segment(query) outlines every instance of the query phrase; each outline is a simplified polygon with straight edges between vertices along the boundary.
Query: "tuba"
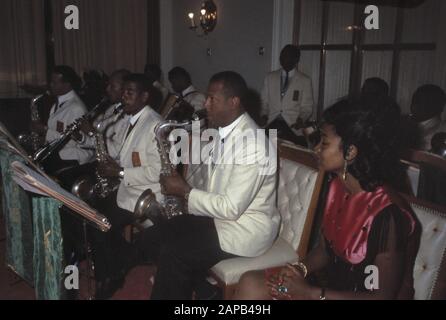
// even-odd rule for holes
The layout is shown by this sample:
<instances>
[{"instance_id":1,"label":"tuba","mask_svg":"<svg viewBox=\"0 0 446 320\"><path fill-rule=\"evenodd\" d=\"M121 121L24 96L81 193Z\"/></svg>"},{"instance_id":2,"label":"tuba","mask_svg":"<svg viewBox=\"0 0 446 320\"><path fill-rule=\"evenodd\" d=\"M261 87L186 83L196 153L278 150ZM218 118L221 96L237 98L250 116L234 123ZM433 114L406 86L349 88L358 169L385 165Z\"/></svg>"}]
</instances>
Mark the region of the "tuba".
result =
<instances>
[{"instance_id":1,"label":"tuba","mask_svg":"<svg viewBox=\"0 0 446 320\"><path fill-rule=\"evenodd\" d=\"M163 203L158 202L155 195L151 189L146 189L138 199L134 211L134 215L137 220L142 221L149 219L155 224L163 220L170 219L185 213L184 200L180 197L169 195L165 196ZM200 128L204 127L205 123L205 110L194 114L191 121L180 123L173 121L165 121L158 124L155 128L155 134L161 161L161 176L171 176L176 169L176 167L170 160L170 154L172 143L169 139L169 136L172 130L179 128L185 129L186 131L191 132L193 121L200 121Z\"/></svg>"}]
</instances>

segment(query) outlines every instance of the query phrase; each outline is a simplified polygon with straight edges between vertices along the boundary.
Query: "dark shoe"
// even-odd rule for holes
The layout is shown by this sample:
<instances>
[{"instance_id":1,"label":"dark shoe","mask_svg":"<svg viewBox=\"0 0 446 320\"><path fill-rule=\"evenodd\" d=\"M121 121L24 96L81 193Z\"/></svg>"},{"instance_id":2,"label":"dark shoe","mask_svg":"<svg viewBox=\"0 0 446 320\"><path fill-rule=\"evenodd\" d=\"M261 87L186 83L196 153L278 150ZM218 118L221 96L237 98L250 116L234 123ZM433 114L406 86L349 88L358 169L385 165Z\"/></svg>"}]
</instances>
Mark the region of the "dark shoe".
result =
<instances>
[{"instance_id":1,"label":"dark shoe","mask_svg":"<svg viewBox=\"0 0 446 320\"><path fill-rule=\"evenodd\" d=\"M125 278L120 276L120 277L111 278L107 278L103 281L98 281L96 285L96 290L95 299L98 300L106 300L111 298L117 290L123 287L124 282Z\"/></svg>"}]
</instances>

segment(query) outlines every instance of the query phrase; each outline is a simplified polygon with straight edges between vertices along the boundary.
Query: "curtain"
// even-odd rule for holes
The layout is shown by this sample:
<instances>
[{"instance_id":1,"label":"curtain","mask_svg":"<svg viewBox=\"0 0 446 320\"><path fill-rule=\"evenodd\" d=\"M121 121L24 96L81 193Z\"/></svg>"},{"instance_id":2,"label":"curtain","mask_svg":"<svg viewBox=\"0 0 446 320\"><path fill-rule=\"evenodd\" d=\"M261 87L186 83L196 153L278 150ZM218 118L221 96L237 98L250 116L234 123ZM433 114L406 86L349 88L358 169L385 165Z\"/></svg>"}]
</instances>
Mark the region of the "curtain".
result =
<instances>
[{"instance_id":1,"label":"curtain","mask_svg":"<svg viewBox=\"0 0 446 320\"><path fill-rule=\"evenodd\" d=\"M44 25L43 0L2 0L0 14L0 40L2 48L0 51L0 98L7 98L22 97L27 95L19 86L28 83L40 85L46 82L45 38Z\"/></svg>"},{"instance_id":2,"label":"curtain","mask_svg":"<svg viewBox=\"0 0 446 320\"><path fill-rule=\"evenodd\" d=\"M134 72L143 72L147 57L148 23L153 23L149 16L158 16L159 12L148 12L148 6L153 9L152 1L142 0L88 0L51 0L53 21L55 54L55 63L70 65L80 74L89 69L101 70L108 74L114 70L122 68L126 68ZM65 30L65 18L69 15L64 13L65 7L69 5L76 5L79 10L79 29Z\"/></svg>"},{"instance_id":3,"label":"curtain","mask_svg":"<svg viewBox=\"0 0 446 320\"><path fill-rule=\"evenodd\" d=\"M160 7L159 0L148 0L148 38L147 59L147 63L152 64L160 64Z\"/></svg>"},{"instance_id":4,"label":"curtain","mask_svg":"<svg viewBox=\"0 0 446 320\"><path fill-rule=\"evenodd\" d=\"M42 197L33 197L32 202L33 211L34 241L34 252L33 256L34 276L34 284L37 300L60 300L65 298L66 291L64 285L64 278L66 275L64 272L64 257L63 242L59 210L61 203L55 199Z\"/></svg>"}]
</instances>

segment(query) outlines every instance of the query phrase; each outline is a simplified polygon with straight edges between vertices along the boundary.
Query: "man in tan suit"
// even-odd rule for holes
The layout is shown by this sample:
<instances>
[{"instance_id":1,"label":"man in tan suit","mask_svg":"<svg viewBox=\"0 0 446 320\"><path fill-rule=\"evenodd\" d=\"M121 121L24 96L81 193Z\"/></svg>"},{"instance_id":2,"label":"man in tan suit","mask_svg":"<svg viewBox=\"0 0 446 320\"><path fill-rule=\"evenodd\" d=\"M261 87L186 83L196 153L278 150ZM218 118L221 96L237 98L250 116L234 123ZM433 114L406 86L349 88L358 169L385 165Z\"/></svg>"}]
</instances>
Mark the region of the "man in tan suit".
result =
<instances>
[{"instance_id":1,"label":"man in tan suit","mask_svg":"<svg viewBox=\"0 0 446 320\"><path fill-rule=\"evenodd\" d=\"M300 144L305 144L305 140L302 136L301 129L305 122L310 119L313 113L313 95L311 79L306 75L300 72L297 68L300 57L300 52L296 45L287 45L282 50L280 56L281 69L269 73L265 78L261 96L262 96L262 110L263 120L268 129L278 129L278 137L287 140Z\"/></svg>"},{"instance_id":2,"label":"man in tan suit","mask_svg":"<svg viewBox=\"0 0 446 320\"><path fill-rule=\"evenodd\" d=\"M208 178L203 191L189 185L181 176L161 177L162 192L167 195L172 195L185 199L187 214L175 217L146 230L139 240L140 247L148 258L156 259L158 268L152 293L152 299L191 299L195 281L205 276L208 269L223 259L239 256L254 257L263 254L272 244L277 235L280 218L275 206L276 190L276 151L264 137L257 131L258 127L245 111L243 105L247 90L247 86L243 78L235 72L228 71L216 74L211 78L205 106L211 126L218 129L218 134L211 144L208 166ZM272 159L270 171L262 171L262 165ZM248 141L240 143L246 136Z\"/></svg>"},{"instance_id":3,"label":"man in tan suit","mask_svg":"<svg viewBox=\"0 0 446 320\"><path fill-rule=\"evenodd\" d=\"M112 225L112 229L108 233L93 232L93 237L95 265L95 273L98 284L96 297L101 300L111 297L115 290L122 285L126 271L136 259L136 249L124 240L122 236L122 229L134 220L133 213L138 197L147 189L152 189L158 201L162 201L163 197L160 191L159 179L161 167L160 158L157 147L154 130L157 124L161 121L161 117L148 104L153 87L149 80L143 74L132 74L125 78L124 85L124 92L122 100L125 113L130 116L125 135L120 148L119 160L115 161L110 156L105 163L99 163L98 171L101 176L121 179L118 191L99 201L98 206L99 211L108 217Z\"/></svg>"}]
</instances>

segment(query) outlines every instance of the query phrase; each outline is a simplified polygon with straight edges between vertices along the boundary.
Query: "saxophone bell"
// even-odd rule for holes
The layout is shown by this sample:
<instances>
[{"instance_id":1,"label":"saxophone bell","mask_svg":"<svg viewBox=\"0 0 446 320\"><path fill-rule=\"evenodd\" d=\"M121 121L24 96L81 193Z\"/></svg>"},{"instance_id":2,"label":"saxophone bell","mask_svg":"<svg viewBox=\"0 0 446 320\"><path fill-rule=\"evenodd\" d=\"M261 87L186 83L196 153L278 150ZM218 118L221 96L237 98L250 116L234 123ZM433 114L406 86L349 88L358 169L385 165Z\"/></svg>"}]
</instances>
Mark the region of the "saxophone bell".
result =
<instances>
[{"instance_id":1,"label":"saxophone bell","mask_svg":"<svg viewBox=\"0 0 446 320\"><path fill-rule=\"evenodd\" d=\"M21 146L25 148L29 152L34 153L43 145L44 141L43 137L37 133L33 131L30 133L22 133L17 136L17 140ZM31 121L39 121L41 120L37 104L43 97L51 94L47 91L43 93L36 96L31 99L30 103L30 107Z\"/></svg>"},{"instance_id":2,"label":"saxophone bell","mask_svg":"<svg viewBox=\"0 0 446 320\"><path fill-rule=\"evenodd\" d=\"M138 199L134 210L134 214L139 220L149 219L155 224L163 220L170 219L176 216L183 215L186 211L184 207L184 200L180 197L169 195L164 196L164 202L158 202L155 195L150 188L148 189L142 193ZM160 122L155 128L155 135L161 162L161 176L172 176L177 167L170 160L170 150L172 145L169 139L170 133L178 127L190 132L192 129L192 121L189 121L180 123L167 120L169 121ZM195 119L200 121L205 119L206 112L201 110L196 115Z\"/></svg>"}]
</instances>

